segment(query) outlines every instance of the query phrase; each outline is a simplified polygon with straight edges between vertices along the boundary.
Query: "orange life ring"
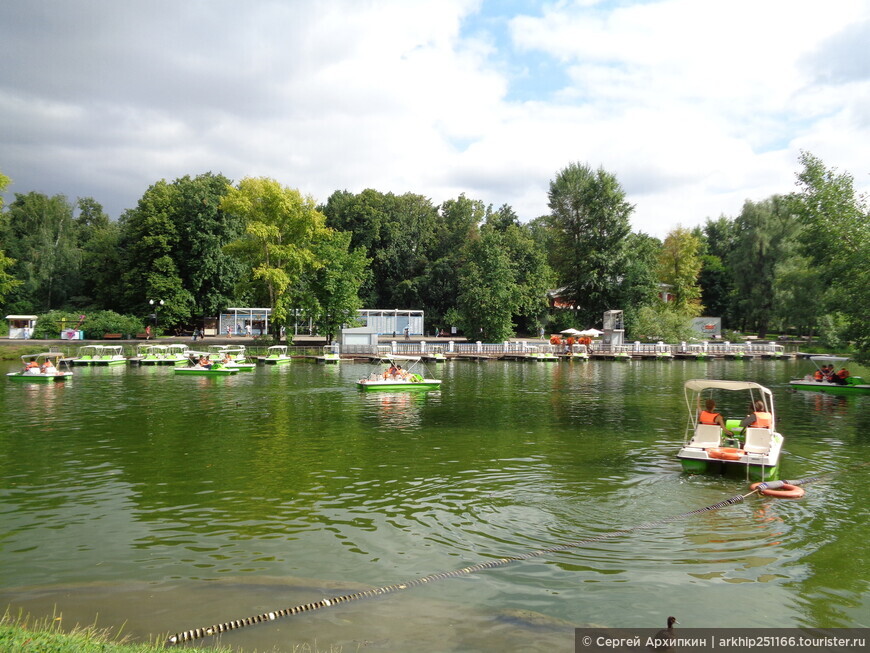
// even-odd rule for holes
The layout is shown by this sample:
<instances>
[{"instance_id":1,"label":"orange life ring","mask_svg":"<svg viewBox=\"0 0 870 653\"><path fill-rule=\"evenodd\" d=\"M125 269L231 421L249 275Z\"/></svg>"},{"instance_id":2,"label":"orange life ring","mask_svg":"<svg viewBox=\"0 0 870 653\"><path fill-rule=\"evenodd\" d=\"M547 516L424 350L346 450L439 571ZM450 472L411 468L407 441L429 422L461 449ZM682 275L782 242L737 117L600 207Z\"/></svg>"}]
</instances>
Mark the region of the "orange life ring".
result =
<instances>
[{"instance_id":1,"label":"orange life ring","mask_svg":"<svg viewBox=\"0 0 870 653\"><path fill-rule=\"evenodd\" d=\"M727 460L739 460L745 453L742 449L732 448L712 448L707 450L708 455L712 458Z\"/></svg>"},{"instance_id":2,"label":"orange life ring","mask_svg":"<svg viewBox=\"0 0 870 653\"><path fill-rule=\"evenodd\" d=\"M760 491L762 495L781 498L797 499L803 497L806 491L801 487L793 485L787 483L783 483L780 489L773 489L765 488ZM762 483L753 483L750 487L750 489L754 490Z\"/></svg>"}]
</instances>

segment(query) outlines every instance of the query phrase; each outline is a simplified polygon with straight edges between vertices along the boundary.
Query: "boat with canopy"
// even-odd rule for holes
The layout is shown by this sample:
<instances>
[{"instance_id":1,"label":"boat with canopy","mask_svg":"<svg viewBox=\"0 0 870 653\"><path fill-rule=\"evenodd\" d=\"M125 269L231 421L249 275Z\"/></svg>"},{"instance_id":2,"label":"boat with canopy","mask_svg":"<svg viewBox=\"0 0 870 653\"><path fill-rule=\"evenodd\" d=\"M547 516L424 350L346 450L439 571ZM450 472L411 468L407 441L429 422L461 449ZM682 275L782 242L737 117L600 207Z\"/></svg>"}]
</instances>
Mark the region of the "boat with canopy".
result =
<instances>
[{"instance_id":1,"label":"boat with canopy","mask_svg":"<svg viewBox=\"0 0 870 653\"><path fill-rule=\"evenodd\" d=\"M266 354L258 359L265 364L280 365L290 363L292 359L287 352L287 345L274 345L266 348Z\"/></svg>"},{"instance_id":2,"label":"boat with canopy","mask_svg":"<svg viewBox=\"0 0 870 653\"><path fill-rule=\"evenodd\" d=\"M847 395L858 394L870 394L870 384L865 383L863 377L852 375L847 372L840 377L837 373L841 370L846 370L845 365L850 359L846 357L818 355L809 357L815 366L816 370L799 379L794 379L789 382L790 386L797 390L808 390ZM833 370L834 376L826 374L822 367L828 365L841 368Z\"/></svg>"},{"instance_id":3,"label":"boat with canopy","mask_svg":"<svg viewBox=\"0 0 870 653\"><path fill-rule=\"evenodd\" d=\"M184 376L227 376L239 373L238 368L232 367L218 360L211 360L214 353L188 350L188 357L186 365L175 366L173 371L175 375Z\"/></svg>"},{"instance_id":4,"label":"boat with canopy","mask_svg":"<svg viewBox=\"0 0 870 653\"><path fill-rule=\"evenodd\" d=\"M688 413L685 441L677 456L680 460L684 471L695 473L736 471L755 481L774 480L778 478L780 457L784 439L777 429L772 393L769 389L754 382L723 380L694 379L685 382L684 391ZM735 406L743 406L745 414L738 418L727 418L722 414L725 430L720 424L701 423L700 416L706 399L714 399L718 411L720 405L735 412L741 410ZM740 426L750 407L756 414L756 426ZM738 393L738 404L734 404L732 393ZM759 425L762 414L767 424Z\"/></svg>"},{"instance_id":5,"label":"boat with canopy","mask_svg":"<svg viewBox=\"0 0 870 653\"><path fill-rule=\"evenodd\" d=\"M65 380L74 376L65 359L63 352L50 351L36 354L21 355L22 369L17 372L11 372L6 375L9 380L29 382L52 383Z\"/></svg>"},{"instance_id":6,"label":"boat with canopy","mask_svg":"<svg viewBox=\"0 0 870 653\"><path fill-rule=\"evenodd\" d=\"M426 376L427 371L421 359L403 356L400 360L392 357L381 357L367 377L359 379L356 383L358 388L365 391L386 390L391 391L430 390L440 388L441 380ZM402 368L402 364L408 364L407 370Z\"/></svg>"}]
</instances>

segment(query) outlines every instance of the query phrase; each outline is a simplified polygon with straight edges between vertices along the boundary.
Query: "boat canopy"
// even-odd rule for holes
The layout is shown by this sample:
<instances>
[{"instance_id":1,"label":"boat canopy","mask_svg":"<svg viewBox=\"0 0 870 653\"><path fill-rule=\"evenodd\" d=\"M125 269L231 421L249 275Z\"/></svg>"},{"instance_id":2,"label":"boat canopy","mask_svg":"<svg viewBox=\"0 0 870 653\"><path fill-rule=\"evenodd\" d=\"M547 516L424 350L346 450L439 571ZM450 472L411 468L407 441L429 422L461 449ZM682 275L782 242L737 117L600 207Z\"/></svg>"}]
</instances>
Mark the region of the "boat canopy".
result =
<instances>
[{"instance_id":1,"label":"boat canopy","mask_svg":"<svg viewBox=\"0 0 870 653\"><path fill-rule=\"evenodd\" d=\"M736 391L745 390L752 390L756 389L768 394L770 394L770 390L759 384L754 382L735 381L727 380L692 379L685 382L684 387L688 390L692 390L698 392L709 389L716 389Z\"/></svg>"},{"instance_id":2,"label":"boat canopy","mask_svg":"<svg viewBox=\"0 0 870 653\"><path fill-rule=\"evenodd\" d=\"M818 355L816 356L809 356L810 360L816 362L843 362L851 360L847 357L833 356Z\"/></svg>"},{"instance_id":3,"label":"boat canopy","mask_svg":"<svg viewBox=\"0 0 870 653\"><path fill-rule=\"evenodd\" d=\"M29 359L36 359L41 357L48 358L53 358L55 359L62 358L65 356L63 352L50 351L36 354L26 354L21 356L21 360L25 361Z\"/></svg>"}]
</instances>

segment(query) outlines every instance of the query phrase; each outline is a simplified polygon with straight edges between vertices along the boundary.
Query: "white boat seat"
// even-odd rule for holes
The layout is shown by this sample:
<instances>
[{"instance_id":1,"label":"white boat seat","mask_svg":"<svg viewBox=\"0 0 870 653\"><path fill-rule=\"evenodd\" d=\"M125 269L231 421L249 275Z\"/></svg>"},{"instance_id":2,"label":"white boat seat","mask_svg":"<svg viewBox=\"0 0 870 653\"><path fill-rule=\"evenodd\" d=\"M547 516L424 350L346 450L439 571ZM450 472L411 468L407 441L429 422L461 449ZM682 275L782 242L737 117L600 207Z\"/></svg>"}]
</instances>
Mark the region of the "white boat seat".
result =
<instances>
[{"instance_id":1,"label":"white boat seat","mask_svg":"<svg viewBox=\"0 0 870 653\"><path fill-rule=\"evenodd\" d=\"M769 453L771 445L772 433L770 428L746 427L745 438L743 449L748 453Z\"/></svg>"},{"instance_id":2,"label":"white boat seat","mask_svg":"<svg viewBox=\"0 0 870 653\"><path fill-rule=\"evenodd\" d=\"M697 424L694 435L688 446L703 448L719 447L721 439L722 431L721 427L717 425L703 424Z\"/></svg>"}]
</instances>

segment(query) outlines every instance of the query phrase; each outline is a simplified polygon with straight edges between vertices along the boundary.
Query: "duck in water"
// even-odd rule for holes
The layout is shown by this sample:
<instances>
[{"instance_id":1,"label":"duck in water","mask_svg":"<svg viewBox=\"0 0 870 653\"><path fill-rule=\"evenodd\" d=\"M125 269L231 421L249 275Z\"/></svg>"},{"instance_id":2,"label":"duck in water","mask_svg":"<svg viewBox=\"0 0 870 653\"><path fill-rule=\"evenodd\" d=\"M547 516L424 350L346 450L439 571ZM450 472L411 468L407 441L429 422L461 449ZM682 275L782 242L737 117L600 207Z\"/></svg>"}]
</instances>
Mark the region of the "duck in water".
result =
<instances>
[{"instance_id":1,"label":"duck in water","mask_svg":"<svg viewBox=\"0 0 870 653\"><path fill-rule=\"evenodd\" d=\"M667 619L667 628L659 630L655 635L653 639L654 641L650 644L649 648L656 651L665 651L670 649L675 639L675 632L674 625L679 623L675 617L669 616Z\"/></svg>"}]
</instances>

